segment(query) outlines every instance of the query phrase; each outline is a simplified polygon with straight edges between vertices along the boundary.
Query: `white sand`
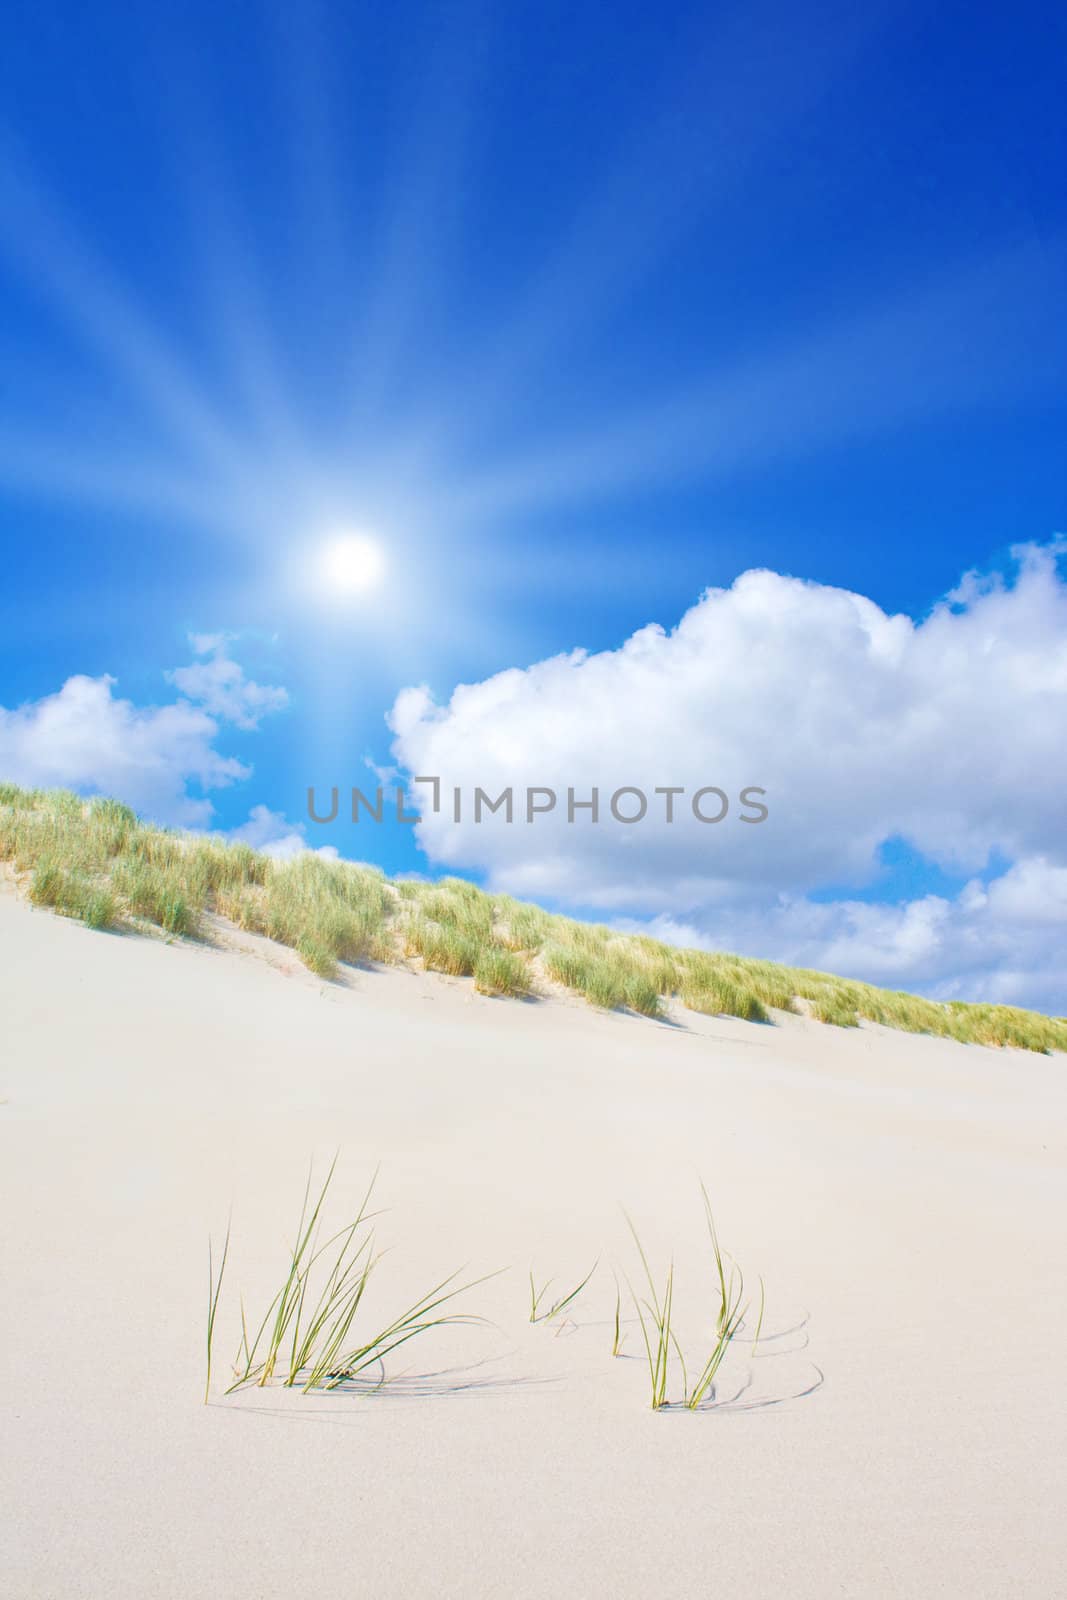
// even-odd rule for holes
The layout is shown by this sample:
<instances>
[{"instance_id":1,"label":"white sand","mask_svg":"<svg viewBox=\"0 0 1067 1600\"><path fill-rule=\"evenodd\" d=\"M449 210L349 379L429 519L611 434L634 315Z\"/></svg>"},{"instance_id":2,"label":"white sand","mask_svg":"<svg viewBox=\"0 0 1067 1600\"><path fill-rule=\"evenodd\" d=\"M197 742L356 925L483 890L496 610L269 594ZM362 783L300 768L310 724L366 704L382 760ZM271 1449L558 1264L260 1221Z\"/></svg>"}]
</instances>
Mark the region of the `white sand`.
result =
<instances>
[{"instance_id":1,"label":"white sand","mask_svg":"<svg viewBox=\"0 0 1067 1600\"><path fill-rule=\"evenodd\" d=\"M120 1597L599 1597L1060 1596L1067 1561L1064 1380L1067 1061L912 1038L874 1028L842 1033L795 1017L774 1028L695 1018L687 1029L594 1013L578 1003L492 1003L459 984L398 973L357 975L347 989L320 985L294 963L97 934L30 908L0 892L0 1132L3 1442L0 1589L15 1600ZM407 1376L377 1397L279 1395L201 1405L207 1235L235 1204L231 1278L220 1316L220 1367L236 1345L236 1287L261 1291L285 1250L311 1152L326 1158L340 1145L339 1214L381 1160L382 1241L391 1244L375 1295L385 1308L459 1264L512 1269L471 1298L499 1326L454 1331L406 1355ZM631 1264L619 1204L630 1207L657 1262L676 1253L678 1324L694 1346L711 1300L698 1177L709 1183L724 1240L768 1284L767 1342L754 1364L738 1348L719 1388L738 1402L710 1414L651 1413L634 1329L623 1360L610 1359L611 1260ZM599 1254L604 1262L562 1333L527 1322L527 1269L576 1281Z\"/></svg>"}]
</instances>

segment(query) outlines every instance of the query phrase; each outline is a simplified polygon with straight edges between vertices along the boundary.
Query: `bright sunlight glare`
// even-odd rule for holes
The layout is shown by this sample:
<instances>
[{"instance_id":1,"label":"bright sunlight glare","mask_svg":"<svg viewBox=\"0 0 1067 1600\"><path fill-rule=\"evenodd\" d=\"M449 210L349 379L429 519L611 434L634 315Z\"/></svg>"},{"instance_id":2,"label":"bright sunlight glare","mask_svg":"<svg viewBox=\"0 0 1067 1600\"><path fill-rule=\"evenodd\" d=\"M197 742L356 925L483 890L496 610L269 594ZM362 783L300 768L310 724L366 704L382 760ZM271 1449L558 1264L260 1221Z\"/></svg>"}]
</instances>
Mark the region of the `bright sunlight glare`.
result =
<instances>
[{"instance_id":1,"label":"bright sunlight glare","mask_svg":"<svg viewBox=\"0 0 1067 1600\"><path fill-rule=\"evenodd\" d=\"M319 564L319 573L322 584L332 595L345 596L363 594L377 587L384 576L386 563L383 550L379 542L366 534L346 534L332 537L322 547Z\"/></svg>"}]
</instances>

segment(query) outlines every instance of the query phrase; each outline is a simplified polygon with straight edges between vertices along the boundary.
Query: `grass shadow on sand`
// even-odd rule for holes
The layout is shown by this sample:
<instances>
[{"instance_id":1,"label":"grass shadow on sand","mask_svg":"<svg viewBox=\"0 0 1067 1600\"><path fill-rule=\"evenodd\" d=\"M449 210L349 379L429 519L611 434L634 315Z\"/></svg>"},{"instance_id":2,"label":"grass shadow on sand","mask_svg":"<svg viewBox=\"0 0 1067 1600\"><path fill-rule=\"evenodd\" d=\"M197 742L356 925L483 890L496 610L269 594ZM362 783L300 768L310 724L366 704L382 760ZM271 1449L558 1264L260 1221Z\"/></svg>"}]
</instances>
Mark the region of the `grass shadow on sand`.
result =
<instances>
[{"instance_id":1,"label":"grass shadow on sand","mask_svg":"<svg viewBox=\"0 0 1067 1600\"><path fill-rule=\"evenodd\" d=\"M279 1390L250 1390L226 1404L226 1408L241 1414L278 1416L304 1420L313 1419L328 1423L341 1421L347 1412L352 1419L351 1403L353 1399L371 1400L377 1404L399 1405L420 1403L428 1399L478 1399L559 1387L563 1380L557 1376L510 1375L476 1376L481 1371L506 1357L491 1357L473 1363L423 1372L411 1372L394 1375L386 1382L369 1378L356 1378L342 1383L327 1397L318 1396L314 1404L307 1404L302 1395L292 1392L293 1404L279 1403Z\"/></svg>"}]
</instances>

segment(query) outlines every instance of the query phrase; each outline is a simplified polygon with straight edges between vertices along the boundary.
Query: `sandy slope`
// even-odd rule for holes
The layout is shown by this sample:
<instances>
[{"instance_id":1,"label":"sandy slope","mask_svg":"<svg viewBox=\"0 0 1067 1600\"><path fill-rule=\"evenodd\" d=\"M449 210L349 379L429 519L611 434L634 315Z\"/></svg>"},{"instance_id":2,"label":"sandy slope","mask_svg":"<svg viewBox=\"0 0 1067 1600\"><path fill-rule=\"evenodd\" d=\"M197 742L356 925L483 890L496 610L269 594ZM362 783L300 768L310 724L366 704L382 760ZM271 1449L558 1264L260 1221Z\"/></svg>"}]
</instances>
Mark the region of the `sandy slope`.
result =
<instances>
[{"instance_id":1,"label":"sandy slope","mask_svg":"<svg viewBox=\"0 0 1067 1600\"><path fill-rule=\"evenodd\" d=\"M864 1029L847 1034L794 1018L775 1028L695 1018L687 1029L594 1013L579 1004L484 1001L462 985L397 973L356 975L348 988L319 985L293 963L94 934L0 894L0 1200L3 1206L3 1592L15 1597L538 1596L1045 1596L1059 1595L1067 1550L1062 1352L1067 1063ZM475 1296L497 1328L463 1329L412 1352L406 1376L380 1395L200 1403L206 1237L235 1202L231 1288L262 1289L288 1238L309 1155L341 1145L337 1208L353 1200L380 1159L384 1306L458 1265L513 1268ZM611 1259L630 1265L619 1202L634 1211L656 1260L677 1257L679 1323L692 1341L711 1302L697 1185L708 1181L725 1239L768 1284L767 1343L753 1364L741 1350L723 1375L719 1412L651 1414L634 1331L624 1360L610 1360ZM578 1278L599 1253L606 1262L561 1333L526 1322L526 1271ZM223 1302L221 1352L236 1344L233 1298Z\"/></svg>"}]
</instances>

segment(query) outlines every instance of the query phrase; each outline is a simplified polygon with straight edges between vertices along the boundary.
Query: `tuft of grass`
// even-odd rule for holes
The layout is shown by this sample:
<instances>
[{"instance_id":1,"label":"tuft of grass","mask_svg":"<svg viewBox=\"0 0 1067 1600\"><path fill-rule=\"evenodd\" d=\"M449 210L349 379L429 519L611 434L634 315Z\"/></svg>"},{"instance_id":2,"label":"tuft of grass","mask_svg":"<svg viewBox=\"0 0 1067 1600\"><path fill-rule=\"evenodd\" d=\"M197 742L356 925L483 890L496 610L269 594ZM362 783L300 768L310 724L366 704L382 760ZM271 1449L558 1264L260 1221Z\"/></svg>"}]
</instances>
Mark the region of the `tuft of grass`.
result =
<instances>
[{"instance_id":1,"label":"tuft of grass","mask_svg":"<svg viewBox=\"0 0 1067 1600\"><path fill-rule=\"evenodd\" d=\"M89 885L81 897L77 914L87 927L99 932L115 926L119 919L118 905L115 895L105 886Z\"/></svg>"},{"instance_id":2,"label":"tuft of grass","mask_svg":"<svg viewBox=\"0 0 1067 1600\"><path fill-rule=\"evenodd\" d=\"M32 903L44 907L57 907L66 893L71 880L70 874L46 857L39 861L34 867L30 887L29 896Z\"/></svg>"},{"instance_id":3,"label":"tuft of grass","mask_svg":"<svg viewBox=\"0 0 1067 1600\"><path fill-rule=\"evenodd\" d=\"M406 933L406 950L421 957L426 971L437 971L450 976L473 976L480 957L480 949L476 940L453 926L445 926L431 922L415 921L408 925Z\"/></svg>"},{"instance_id":4,"label":"tuft of grass","mask_svg":"<svg viewBox=\"0 0 1067 1600\"><path fill-rule=\"evenodd\" d=\"M475 963L473 973L476 989L483 994L495 996L525 996L530 992L531 982L529 967L525 959L514 951L498 946L491 946L482 950Z\"/></svg>"},{"instance_id":5,"label":"tuft of grass","mask_svg":"<svg viewBox=\"0 0 1067 1600\"><path fill-rule=\"evenodd\" d=\"M661 994L654 978L639 970L626 973L622 981L625 1007L637 1013L654 1018L662 1017L663 1009Z\"/></svg>"},{"instance_id":6,"label":"tuft of grass","mask_svg":"<svg viewBox=\"0 0 1067 1600\"><path fill-rule=\"evenodd\" d=\"M701 1184L706 1222L713 1253L715 1294L717 1303L710 1353L704 1358L691 1384L682 1348L674 1329L674 1265L669 1264L662 1292L658 1289L645 1251L632 1219L624 1213L638 1253L648 1291L647 1299L629 1287L641 1328L648 1366L651 1406L654 1411L673 1403L669 1398L669 1381L672 1355L681 1374L681 1405L695 1411L714 1393L714 1380L750 1309L744 1297L744 1278L739 1266L727 1258L721 1248L706 1188ZM760 1306L752 1348L754 1356L762 1328L765 1301L764 1284L760 1278ZM617 1294L613 1354L618 1354L620 1322L619 1299Z\"/></svg>"},{"instance_id":7,"label":"tuft of grass","mask_svg":"<svg viewBox=\"0 0 1067 1600\"><path fill-rule=\"evenodd\" d=\"M537 907L520 903L506 895L497 895L494 899L494 909L498 921L497 936L508 948L519 952L536 953L549 937L552 920L550 914Z\"/></svg>"},{"instance_id":8,"label":"tuft of grass","mask_svg":"<svg viewBox=\"0 0 1067 1600\"><path fill-rule=\"evenodd\" d=\"M334 979L337 974L337 958L327 944L311 935L305 934L298 937L295 946L296 951L307 968L314 974L325 979Z\"/></svg>"},{"instance_id":9,"label":"tuft of grass","mask_svg":"<svg viewBox=\"0 0 1067 1600\"><path fill-rule=\"evenodd\" d=\"M339 1158L335 1155L323 1182L315 1191L310 1167L294 1239L280 1286L267 1308L252 1338L241 1298L241 1338L228 1395L250 1386L265 1387L274 1381L303 1391L332 1390L372 1368L380 1370L379 1386L388 1380L384 1362L391 1353L415 1338L449 1325L482 1322L481 1318L447 1309L459 1297L495 1274L457 1284L458 1272L452 1273L391 1318L357 1334L355 1326L381 1253L375 1253L369 1206L377 1175L372 1178L355 1217L318 1245L324 1208ZM222 1275L221 1269L217 1280L212 1276L208 1335L209 1361Z\"/></svg>"},{"instance_id":10,"label":"tuft of grass","mask_svg":"<svg viewBox=\"0 0 1067 1600\"><path fill-rule=\"evenodd\" d=\"M669 1266L662 1295L658 1292L645 1251L632 1219L626 1214L626 1220L636 1245L649 1290L649 1299L642 1299L630 1285L631 1296L639 1319L649 1370L651 1408L656 1411L667 1404L668 1367L672 1345L677 1351L677 1342L672 1329L674 1270L672 1261Z\"/></svg>"},{"instance_id":11,"label":"tuft of grass","mask_svg":"<svg viewBox=\"0 0 1067 1600\"><path fill-rule=\"evenodd\" d=\"M846 995L830 990L810 1001L812 1018L826 1024L847 1028L859 1027L859 1017L856 1005Z\"/></svg>"},{"instance_id":12,"label":"tuft of grass","mask_svg":"<svg viewBox=\"0 0 1067 1600\"><path fill-rule=\"evenodd\" d=\"M122 857L116 866L114 880L117 890L123 897L130 912L157 925L169 934L180 936L193 935L198 931L200 906L190 893L181 875L175 867L155 866L144 860Z\"/></svg>"},{"instance_id":13,"label":"tuft of grass","mask_svg":"<svg viewBox=\"0 0 1067 1600\"><path fill-rule=\"evenodd\" d=\"M471 884L461 884L461 880L444 878L437 887L426 891L421 898L419 908L421 916L472 938L488 939L491 933L493 921L493 901Z\"/></svg>"},{"instance_id":14,"label":"tuft of grass","mask_svg":"<svg viewBox=\"0 0 1067 1600\"><path fill-rule=\"evenodd\" d=\"M194 860L182 836L170 830L143 826L131 839L126 855L132 860L142 862L162 870L179 874L187 872L192 880L193 874L190 870L190 861Z\"/></svg>"},{"instance_id":15,"label":"tuft of grass","mask_svg":"<svg viewBox=\"0 0 1067 1600\"><path fill-rule=\"evenodd\" d=\"M220 888L215 892L214 905L218 914L241 929L264 935L267 929L267 918L264 895L261 889L247 884L234 887Z\"/></svg>"},{"instance_id":16,"label":"tuft of grass","mask_svg":"<svg viewBox=\"0 0 1067 1600\"><path fill-rule=\"evenodd\" d=\"M53 909L60 914L82 921L90 928L100 930L113 926L118 918L117 900L108 887L98 885L75 872L66 871L49 858L42 858L33 869L29 893L32 904Z\"/></svg>"},{"instance_id":17,"label":"tuft of grass","mask_svg":"<svg viewBox=\"0 0 1067 1600\"><path fill-rule=\"evenodd\" d=\"M114 857L127 848L131 837L139 825L136 813L129 807L115 800L98 797L90 803L86 820L88 831L103 854L108 857Z\"/></svg>"},{"instance_id":18,"label":"tuft of grass","mask_svg":"<svg viewBox=\"0 0 1067 1600\"><path fill-rule=\"evenodd\" d=\"M541 955L545 969L549 976L561 984L582 994L593 1003L609 1009L622 1004L622 992L611 983L609 976L600 969L595 957L571 944L551 943L542 948Z\"/></svg>"},{"instance_id":19,"label":"tuft of grass","mask_svg":"<svg viewBox=\"0 0 1067 1600\"><path fill-rule=\"evenodd\" d=\"M778 1010L791 1013L796 1011L797 984L790 976L787 969L776 970L771 963L755 963L738 961L735 968L740 986L747 988L764 1008Z\"/></svg>"},{"instance_id":20,"label":"tuft of grass","mask_svg":"<svg viewBox=\"0 0 1067 1600\"><path fill-rule=\"evenodd\" d=\"M490 1274L453 1288L458 1273L453 1273L363 1342L353 1346L338 1357L331 1352L317 1364L304 1386L305 1393L316 1387L335 1388L370 1368L381 1365L386 1357L402 1345L423 1334L449 1325L478 1323L484 1319L472 1316L441 1312L441 1308L472 1288L487 1280ZM382 1382L386 1382L383 1368Z\"/></svg>"},{"instance_id":21,"label":"tuft of grass","mask_svg":"<svg viewBox=\"0 0 1067 1600\"><path fill-rule=\"evenodd\" d=\"M748 961L740 957L693 951L680 952L682 969L681 996L684 1004L695 1010L716 1014L739 1016L742 1020L767 1021L769 1009L795 1011L795 981L788 969L776 968L772 964Z\"/></svg>"},{"instance_id":22,"label":"tuft of grass","mask_svg":"<svg viewBox=\"0 0 1067 1600\"><path fill-rule=\"evenodd\" d=\"M273 1376L285 1336L295 1316L299 1333L299 1311L303 1305L307 1282L307 1270L303 1264L313 1247L312 1241L322 1208L335 1172L338 1157L336 1153L309 1217L308 1210L313 1172L310 1167L294 1246L288 1272L281 1289L272 1302L261 1326L261 1335L269 1323L270 1329L265 1359L257 1374L258 1386L264 1387ZM259 1342L258 1334L256 1343L249 1355L249 1364L253 1361Z\"/></svg>"},{"instance_id":23,"label":"tuft of grass","mask_svg":"<svg viewBox=\"0 0 1067 1600\"><path fill-rule=\"evenodd\" d=\"M266 883L270 866L269 860L243 843L230 844L219 840L210 839L196 842L187 853L187 868L203 886L205 890L217 894L221 891L234 891L250 885L261 886Z\"/></svg>"},{"instance_id":24,"label":"tuft of grass","mask_svg":"<svg viewBox=\"0 0 1067 1600\"><path fill-rule=\"evenodd\" d=\"M554 1280L548 1280L540 1290L536 1289L533 1271L529 1275L531 1305L529 1321L533 1323L552 1320L559 1315L574 1302L590 1281L599 1263L599 1258L583 1279L570 1292L551 1303L546 1309L542 1309L542 1304Z\"/></svg>"},{"instance_id":25,"label":"tuft of grass","mask_svg":"<svg viewBox=\"0 0 1067 1600\"><path fill-rule=\"evenodd\" d=\"M583 995L594 1006L607 1010L628 1009L653 1017L662 1015L662 1001L655 982L626 951L607 947L601 941L571 940L547 944L541 953L545 969L552 978Z\"/></svg>"},{"instance_id":26,"label":"tuft of grass","mask_svg":"<svg viewBox=\"0 0 1067 1600\"><path fill-rule=\"evenodd\" d=\"M708 1230L714 1257L719 1303L715 1326L715 1342L693 1386L685 1394L684 1403L691 1410L695 1410L709 1394L720 1366L745 1317L748 1307L743 1303L744 1277L736 1263L731 1263L728 1273L720 1244L707 1191L702 1182L701 1187ZM761 1306L756 1334L757 1343L763 1315L762 1293L763 1287L761 1278Z\"/></svg>"},{"instance_id":27,"label":"tuft of grass","mask_svg":"<svg viewBox=\"0 0 1067 1600\"><path fill-rule=\"evenodd\" d=\"M605 927L596 924L587 929L573 924L557 930L557 943L550 948L560 953L553 958L560 972L570 967L577 977L576 985L592 1003L609 1008L625 1008L650 1017L660 1017L663 1012L662 995L673 993L676 987L676 967L663 956L664 947L652 940L616 937Z\"/></svg>"},{"instance_id":28,"label":"tuft of grass","mask_svg":"<svg viewBox=\"0 0 1067 1600\"><path fill-rule=\"evenodd\" d=\"M683 978L682 965L679 959L680 952L660 941L644 935L633 935L626 940L623 947L660 996L669 996L679 992Z\"/></svg>"},{"instance_id":29,"label":"tuft of grass","mask_svg":"<svg viewBox=\"0 0 1067 1600\"><path fill-rule=\"evenodd\" d=\"M746 1021L767 1022L768 1016L766 1008L755 994L717 976L707 981L685 981L681 990L682 1003L692 1011L715 1016L732 1016Z\"/></svg>"},{"instance_id":30,"label":"tuft of grass","mask_svg":"<svg viewBox=\"0 0 1067 1600\"><path fill-rule=\"evenodd\" d=\"M250 886L246 868L244 883L222 891L241 907L246 924L295 949L312 970L323 976L333 976L338 962L351 963L388 957L385 923L393 901L380 873L349 863L329 863L315 856L307 855L274 866L265 876L262 897Z\"/></svg>"}]
</instances>

